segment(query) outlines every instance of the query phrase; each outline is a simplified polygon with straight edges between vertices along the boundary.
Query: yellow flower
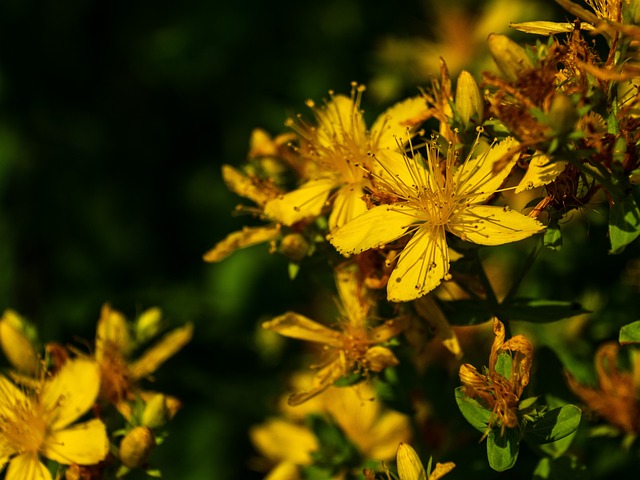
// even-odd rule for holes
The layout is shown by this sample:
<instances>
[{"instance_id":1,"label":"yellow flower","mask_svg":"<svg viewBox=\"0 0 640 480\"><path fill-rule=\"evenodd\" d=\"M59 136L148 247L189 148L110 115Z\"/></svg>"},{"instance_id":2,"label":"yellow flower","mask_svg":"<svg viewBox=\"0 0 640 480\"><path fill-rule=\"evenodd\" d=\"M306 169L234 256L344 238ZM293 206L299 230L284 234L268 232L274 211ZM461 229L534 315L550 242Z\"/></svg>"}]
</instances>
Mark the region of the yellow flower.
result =
<instances>
[{"instance_id":1,"label":"yellow flower","mask_svg":"<svg viewBox=\"0 0 640 480\"><path fill-rule=\"evenodd\" d=\"M158 342L147 350L136 360L130 360L131 353L137 345L131 336L130 327L123 315L119 312L111 309L109 305L104 305L98 323L95 344L95 357L100 367L102 381L100 393L101 397L114 404L124 416L128 418L132 412L128 402L139 396L153 398L153 393L141 391L137 383L152 374L158 367L190 341L194 327L190 323L167 334ZM180 403L175 400L167 397L166 403L170 414L173 407L173 414Z\"/></svg>"},{"instance_id":2,"label":"yellow flower","mask_svg":"<svg viewBox=\"0 0 640 480\"><path fill-rule=\"evenodd\" d=\"M590 409L626 433L635 434L640 433L640 403L638 399L638 391L640 391L640 355L636 355L635 361L632 365L632 372L618 371L617 362L619 347L614 341L601 346L596 353L595 364L598 378L599 388L593 388L581 385L573 376L567 373L567 380L571 389L586 405Z\"/></svg>"},{"instance_id":3,"label":"yellow flower","mask_svg":"<svg viewBox=\"0 0 640 480\"><path fill-rule=\"evenodd\" d=\"M396 458L398 473L400 480L427 480L426 471L419 457L413 448L409 445L405 443L400 443L397 452ZM452 462L448 462L444 464L437 463L434 469L429 476L428 480L438 480L451 471L456 465Z\"/></svg>"},{"instance_id":4,"label":"yellow flower","mask_svg":"<svg viewBox=\"0 0 640 480\"><path fill-rule=\"evenodd\" d=\"M520 397L529 380L532 361L533 348L530 342L522 335L516 335L505 342L505 329L503 323L494 318L493 328L495 337L491 350L488 369L482 374L478 372L476 368L469 364L465 364L460 367L459 375L464 388L465 395L471 398L479 398L483 401L487 408L492 410L492 420L488 428L490 429L498 420L503 431L505 427L513 428L518 425L517 411ZM511 371L508 378L496 371L496 365L499 354L509 352L512 356Z\"/></svg>"},{"instance_id":5,"label":"yellow flower","mask_svg":"<svg viewBox=\"0 0 640 480\"><path fill-rule=\"evenodd\" d=\"M105 426L98 418L74 425L71 424L87 412L94 403L100 387L99 368L95 362L84 359L76 359L67 361L54 376L37 382L33 392L21 389L4 376L0 376L0 467L9 463L6 474L6 480L49 480L53 477L38 457L41 455L60 464L95 465L106 457L109 447Z\"/></svg>"},{"instance_id":6,"label":"yellow flower","mask_svg":"<svg viewBox=\"0 0 640 480\"><path fill-rule=\"evenodd\" d=\"M361 97L364 87L353 84L351 97L340 95L333 95L323 108L316 108L312 101L307 102L316 117L317 125L306 124L302 119L288 121L288 125L298 132L301 141L300 155L317 167L309 170L311 177L297 189L268 202L265 207L266 215L288 226L305 219L319 216L326 205L333 199L333 206L329 219L329 229L333 230L367 210L362 198L371 182L361 168L370 166L371 155L383 150L398 151L416 132L416 126L426 118L427 112L426 103L422 97L410 98L391 107L378 117L369 132L366 128L360 106Z\"/></svg>"},{"instance_id":7,"label":"yellow flower","mask_svg":"<svg viewBox=\"0 0 640 480\"><path fill-rule=\"evenodd\" d=\"M337 271L337 284L341 305L341 319L337 329L331 328L294 312L289 312L262 324L263 328L271 330L288 337L309 341L323 345L325 358L321 363L310 390L292 395L289 399L291 406L302 403L323 391L341 377L354 372L366 373L370 371L379 372L389 366L397 365L398 361L389 348L380 345L400 333L406 327L406 318L403 317L388 321L376 326L371 326L370 312L372 308L372 301L363 284L359 281L357 271L350 265Z\"/></svg>"},{"instance_id":8,"label":"yellow flower","mask_svg":"<svg viewBox=\"0 0 640 480\"><path fill-rule=\"evenodd\" d=\"M387 284L387 298L393 302L409 301L421 297L438 286L448 275L451 256L446 240L447 231L467 241L484 245L497 245L520 240L535 234L544 228L538 221L506 207L482 205L498 191L517 160L518 143L509 137L486 151L468 160L455 169L457 155L453 148L448 149L446 159L442 160L434 141L427 146L426 168L422 166L419 158L410 158L405 155L388 153L375 157L383 172L376 176L376 187L394 197L394 203L375 206L328 236L329 241L343 254L352 254L383 247L405 236L411 237L401 253Z\"/></svg>"}]
</instances>

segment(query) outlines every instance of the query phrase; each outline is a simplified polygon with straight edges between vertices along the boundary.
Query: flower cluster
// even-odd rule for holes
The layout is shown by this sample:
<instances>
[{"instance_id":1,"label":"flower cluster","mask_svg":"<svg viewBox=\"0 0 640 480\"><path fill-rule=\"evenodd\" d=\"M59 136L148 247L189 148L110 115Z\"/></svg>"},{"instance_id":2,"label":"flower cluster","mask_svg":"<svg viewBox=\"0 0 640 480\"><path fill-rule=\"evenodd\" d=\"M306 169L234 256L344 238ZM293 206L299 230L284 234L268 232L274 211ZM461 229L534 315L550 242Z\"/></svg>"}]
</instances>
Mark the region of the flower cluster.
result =
<instances>
[{"instance_id":1,"label":"flower cluster","mask_svg":"<svg viewBox=\"0 0 640 480\"><path fill-rule=\"evenodd\" d=\"M362 108L365 87L353 82L350 95L331 93L321 105L307 100L313 119L299 115L285 122L288 132L273 138L259 130L254 131L248 162L242 168L223 166L223 177L231 190L253 201L256 207L237 207L265 222L228 235L203 257L215 263L240 248L264 242L289 260L291 277L323 256L336 278L337 308L305 314L290 311L262 323L263 329L316 346L309 353L314 374L305 386L296 386L281 416L251 430L252 440L267 462L258 462L257 468L272 469L267 478L351 478L356 466L368 479L397 477L393 471L367 462L392 460L389 442L393 441L399 479L426 478L427 472L406 436L359 432L351 422L363 415L369 418L365 401L345 403L335 397L353 392L412 411L414 431L423 432L419 444L440 447L462 441L458 438L429 442L429 430L437 421L431 387L423 385L423 378L438 361L455 373L462 386L450 388L461 414L486 439L489 466L498 471L514 468L522 440L550 456L540 460L538 475L566 452L581 421L581 410L567 399L528 395L536 338L544 340L543 329L523 328L519 322L550 323L589 312L577 302L518 295L521 285L544 249L559 252L566 227L574 217L583 222L590 209L607 211L609 254L621 254L640 234L640 210L637 199L640 133L638 68L639 12L633 1L587 1L591 11L568 0L557 0L576 20L565 24L545 21L513 23L510 27L536 36L525 47L501 33L491 33L478 51L488 51L494 62L493 70L471 73L454 61L455 81L450 76L446 55L430 72L437 74L419 95L402 100L382 112L368 128ZM615 347L602 347L597 361L600 390L584 387L569 372L562 378L588 407L629 434L638 432L637 378L617 371ZM488 366L480 370L465 360L465 351L487 341L486 326L494 331ZM520 256L528 249L520 271L506 265L500 256L503 251ZM449 463L428 468L429 478L439 478L454 467ZM560 350L558 339L544 341ZM572 359L564 353L568 371Z\"/></svg>"},{"instance_id":2,"label":"flower cluster","mask_svg":"<svg viewBox=\"0 0 640 480\"><path fill-rule=\"evenodd\" d=\"M75 347L64 347L57 343L49 343L39 350L35 329L13 310L6 310L0 320L0 345L12 368L8 376L0 375L0 463L7 466L6 479L37 480L59 478L64 474L66 479L94 479L112 476L123 477L130 469L141 468L155 476L160 473L150 467L149 457L164 435L163 428L180 407L180 400L162 393L142 390L142 381L150 376L161 364L184 346L191 339L192 327L190 323L167 334L135 360L132 353L156 335L162 327L160 310L154 307L142 313L133 324L128 323L122 314L105 304L99 319L94 347L86 353ZM46 465L40 459L45 458L53 462ZM52 474L49 465L56 469Z\"/></svg>"}]
</instances>

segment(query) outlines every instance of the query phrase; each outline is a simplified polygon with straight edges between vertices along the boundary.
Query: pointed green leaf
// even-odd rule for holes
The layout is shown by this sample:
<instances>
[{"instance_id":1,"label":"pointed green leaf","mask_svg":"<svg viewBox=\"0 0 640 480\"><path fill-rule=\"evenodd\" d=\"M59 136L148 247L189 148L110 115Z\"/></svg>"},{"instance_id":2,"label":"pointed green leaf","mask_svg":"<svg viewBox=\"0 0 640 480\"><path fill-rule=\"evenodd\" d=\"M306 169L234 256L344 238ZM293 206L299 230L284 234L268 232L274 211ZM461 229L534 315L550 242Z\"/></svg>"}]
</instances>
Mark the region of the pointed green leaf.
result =
<instances>
[{"instance_id":1,"label":"pointed green leaf","mask_svg":"<svg viewBox=\"0 0 640 480\"><path fill-rule=\"evenodd\" d=\"M619 334L619 342L623 345L633 343L640 343L640 320L631 323L622 327Z\"/></svg>"},{"instance_id":2,"label":"pointed green leaf","mask_svg":"<svg viewBox=\"0 0 640 480\"><path fill-rule=\"evenodd\" d=\"M610 253L615 254L622 252L623 249L640 235L640 211L632 195L628 195L621 200L617 200L611 207L609 214L609 233L611 244L611 249Z\"/></svg>"},{"instance_id":3,"label":"pointed green leaf","mask_svg":"<svg viewBox=\"0 0 640 480\"><path fill-rule=\"evenodd\" d=\"M581 409L574 405L569 404L562 407L551 410L547 412L534 421L527 423L524 435L525 440L535 444L543 444L557 441L575 432L579 425L581 418Z\"/></svg>"},{"instance_id":4,"label":"pointed green leaf","mask_svg":"<svg viewBox=\"0 0 640 480\"><path fill-rule=\"evenodd\" d=\"M469 423L475 428L484 433L486 432L492 413L483 406L476 400L466 396L463 391L463 387L457 387L455 390L455 399L462 414Z\"/></svg>"},{"instance_id":5,"label":"pointed green leaf","mask_svg":"<svg viewBox=\"0 0 640 480\"><path fill-rule=\"evenodd\" d=\"M487 454L489 463L492 469L501 472L509 469L513 467L517 460L519 450L520 436L518 430L514 429L505 429L504 435L500 435L500 429L492 429L487 438Z\"/></svg>"},{"instance_id":6,"label":"pointed green leaf","mask_svg":"<svg viewBox=\"0 0 640 480\"><path fill-rule=\"evenodd\" d=\"M505 317L514 320L525 321L537 323L548 323L571 317L580 314L590 312L575 302L521 298L515 299L501 309Z\"/></svg>"}]
</instances>

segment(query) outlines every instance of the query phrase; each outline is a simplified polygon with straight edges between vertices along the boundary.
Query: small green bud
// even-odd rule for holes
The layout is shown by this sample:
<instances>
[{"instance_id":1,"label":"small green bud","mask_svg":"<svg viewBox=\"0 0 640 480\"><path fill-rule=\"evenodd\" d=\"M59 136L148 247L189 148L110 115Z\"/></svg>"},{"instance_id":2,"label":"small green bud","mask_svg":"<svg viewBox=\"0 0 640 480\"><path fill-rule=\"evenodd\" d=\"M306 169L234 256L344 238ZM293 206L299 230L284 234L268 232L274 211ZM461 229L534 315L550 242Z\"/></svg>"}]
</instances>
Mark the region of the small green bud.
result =
<instances>
[{"instance_id":1,"label":"small green bud","mask_svg":"<svg viewBox=\"0 0 640 480\"><path fill-rule=\"evenodd\" d=\"M135 334L136 338L140 343L144 343L157 335L161 328L162 312L160 308L156 307L152 307L142 312L135 322Z\"/></svg>"},{"instance_id":2,"label":"small green bud","mask_svg":"<svg viewBox=\"0 0 640 480\"><path fill-rule=\"evenodd\" d=\"M455 100L456 110L460 117L462 122L466 128L472 124L478 124L482 122L484 111L484 106L482 96L477 83L473 76L468 72L463 70L459 75L456 87L456 93Z\"/></svg>"},{"instance_id":3,"label":"small green bud","mask_svg":"<svg viewBox=\"0 0 640 480\"><path fill-rule=\"evenodd\" d=\"M488 44L490 52L497 66L503 75L505 79L511 82L516 81L522 73L535 67L524 48L510 39L506 35L491 33L488 38Z\"/></svg>"},{"instance_id":4,"label":"small green bud","mask_svg":"<svg viewBox=\"0 0 640 480\"><path fill-rule=\"evenodd\" d=\"M120 444L119 456L122 464L131 469L144 466L147 462L156 445L155 436L149 427L135 427L123 438Z\"/></svg>"}]
</instances>

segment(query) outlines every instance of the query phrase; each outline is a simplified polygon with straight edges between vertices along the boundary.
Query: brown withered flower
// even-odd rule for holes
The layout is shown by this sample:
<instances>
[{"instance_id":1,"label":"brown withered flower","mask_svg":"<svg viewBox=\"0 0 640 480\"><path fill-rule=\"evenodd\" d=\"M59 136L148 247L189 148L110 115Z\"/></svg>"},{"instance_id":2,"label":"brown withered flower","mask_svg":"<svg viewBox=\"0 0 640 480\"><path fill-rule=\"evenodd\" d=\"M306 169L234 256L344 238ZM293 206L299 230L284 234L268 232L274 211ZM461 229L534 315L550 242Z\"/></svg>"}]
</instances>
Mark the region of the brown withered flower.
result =
<instances>
[{"instance_id":1,"label":"brown withered flower","mask_svg":"<svg viewBox=\"0 0 640 480\"><path fill-rule=\"evenodd\" d=\"M640 430L640 405L637 392L640 385L640 356L637 355L631 371L619 371L617 362L620 345L614 342L608 342L598 348L595 358L595 364L598 381L598 387L591 387L580 384L571 374L567 373L566 377L570 388L586 405L588 409L600 416L626 433L637 434Z\"/></svg>"},{"instance_id":2,"label":"brown withered flower","mask_svg":"<svg viewBox=\"0 0 640 480\"><path fill-rule=\"evenodd\" d=\"M520 397L524 389L529 382L533 350L531 343L522 335L516 335L505 342L505 326L495 317L493 327L495 338L491 350L488 368L484 368L484 373L479 373L475 367L469 364L463 364L460 368L459 376L463 386L463 391L467 397L478 399L485 404L487 408L492 410L492 417L488 427L489 431L494 425L499 424L502 430L506 428L515 428L518 424L517 411ZM501 353L508 353L512 356L511 371L507 378L496 370L496 364Z\"/></svg>"}]
</instances>

